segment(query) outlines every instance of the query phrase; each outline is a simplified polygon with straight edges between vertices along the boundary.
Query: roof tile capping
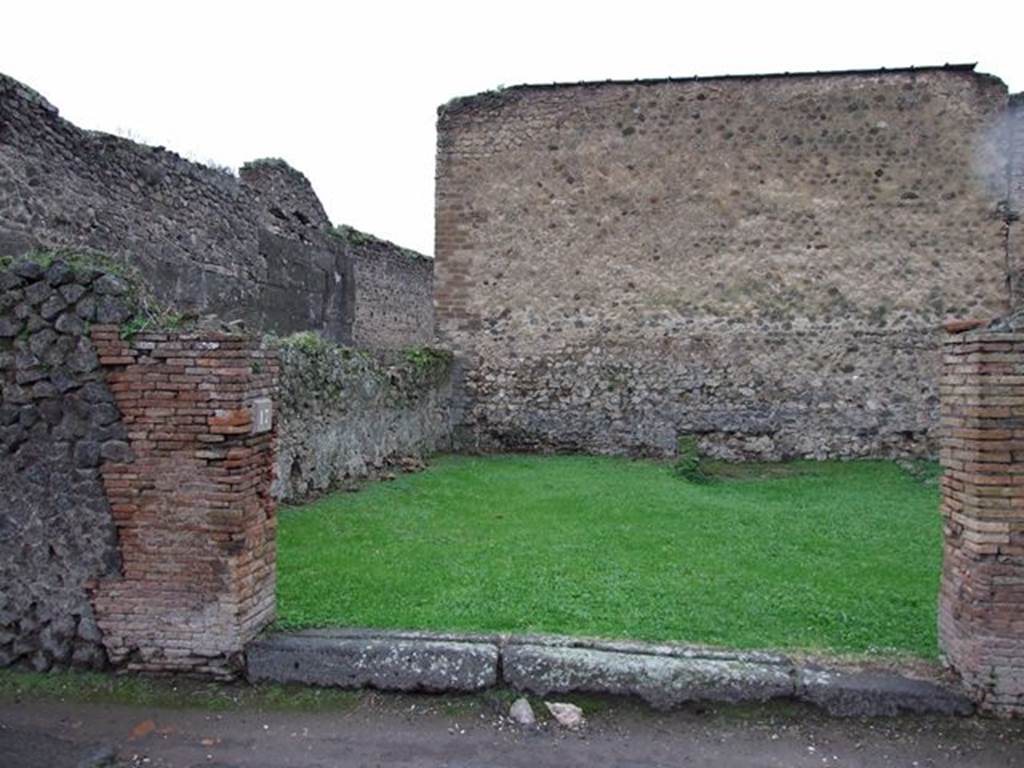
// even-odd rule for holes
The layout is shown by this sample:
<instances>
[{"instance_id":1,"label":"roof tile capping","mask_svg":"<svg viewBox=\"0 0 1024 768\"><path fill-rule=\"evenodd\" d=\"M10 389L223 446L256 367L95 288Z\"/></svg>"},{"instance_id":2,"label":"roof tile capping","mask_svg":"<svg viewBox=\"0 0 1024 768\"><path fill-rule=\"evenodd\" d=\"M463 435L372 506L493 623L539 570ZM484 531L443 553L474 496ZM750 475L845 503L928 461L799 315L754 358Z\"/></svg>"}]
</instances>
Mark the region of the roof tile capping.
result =
<instances>
[{"instance_id":1,"label":"roof tile capping","mask_svg":"<svg viewBox=\"0 0 1024 768\"><path fill-rule=\"evenodd\" d=\"M876 77L880 75L916 74L935 72L961 73L1002 83L1001 79L993 75L976 72L977 62L965 63L887 68L769 73L733 74L682 77L640 78L631 80L611 79L599 81L557 82L542 84L522 84L485 91L477 94L453 98L436 109L439 116L475 109L482 106L492 106L502 100L505 96L530 91L540 91L565 88L596 88L629 85L647 86L671 83L678 83L780 79L848 77Z\"/></svg>"}]
</instances>

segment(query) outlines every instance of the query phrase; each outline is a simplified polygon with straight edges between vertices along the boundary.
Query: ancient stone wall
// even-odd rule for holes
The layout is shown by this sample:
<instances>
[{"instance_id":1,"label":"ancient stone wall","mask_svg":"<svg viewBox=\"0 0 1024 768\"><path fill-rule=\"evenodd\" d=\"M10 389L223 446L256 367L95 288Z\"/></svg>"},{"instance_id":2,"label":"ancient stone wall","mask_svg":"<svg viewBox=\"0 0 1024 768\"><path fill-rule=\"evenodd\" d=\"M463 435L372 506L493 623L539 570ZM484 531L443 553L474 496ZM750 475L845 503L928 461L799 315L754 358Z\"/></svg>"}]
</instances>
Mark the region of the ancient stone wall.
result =
<instances>
[{"instance_id":1,"label":"ancient stone wall","mask_svg":"<svg viewBox=\"0 0 1024 768\"><path fill-rule=\"evenodd\" d=\"M104 462L125 457L127 434L110 391L100 371L96 351L85 327L95 321L120 322L131 314L123 282L115 276L63 262L48 264L24 262L0 269L0 549L0 666L21 662L43 671L53 665L103 666L107 659L85 584L91 580L117 574L120 560L110 506L102 486L99 467Z\"/></svg>"},{"instance_id":2,"label":"ancient stone wall","mask_svg":"<svg viewBox=\"0 0 1024 768\"><path fill-rule=\"evenodd\" d=\"M244 645L274 618L276 512L270 493L274 459L274 422L271 402L277 378L277 356L260 348L258 340L225 333L141 333L125 341L118 326L95 325L90 331L129 439L116 454L107 456L100 470L118 535L121 566L119 573L105 575L92 584L97 624L111 662L132 669L163 672L177 671L224 676L235 674Z\"/></svg>"},{"instance_id":3,"label":"ancient stone wall","mask_svg":"<svg viewBox=\"0 0 1024 768\"><path fill-rule=\"evenodd\" d=\"M279 447L273 495L280 500L295 501L413 464L430 453L450 447L450 422L451 360L447 354L427 348L413 348L386 355L370 354L325 343L306 333L270 343L280 356L281 376L278 401Z\"/></svg>"},{"instance_id":4,"label":"ancient stone wall","mask_svg":"<svg viewBox=\"0 0 1024 768\"><path fill-rule=\"evenodd\" d=\"M944 529L944 563L939 604L939 638L942 651L981 708L1004 715L1024 715L1024 428L1024 333L1008 327L999 330L983 329L948 337L942 381L942 462L945 472L942 482Z\"/></svg>"},{"instance_id":5,"label":"ancient stone wall","mask_svg":"<svg viewBox=\"0 0 1024 768\"><path fill-rule=\"evenodd\" d=\"M270 488L276 435L271 399L277 376L277 354L251 337L206 330L139 331L164 321L180 323L179 317L162 313L138 275L91 255L67 259L40 254L0 268L0 614L0 666L23 663L40 670L69 665L99 668L111 663L137 669L231 675L244 643L274 617L274 517Z\"/></svg>"},{"instance_id":6,"label":"ancient stone wall","mask_svg":"<svg viewBox=\"0 0 1024 768\"><path fill-rule=\"evenodd\" d=\"M946 316L992 316L1005 310L1008 301L1005 209L1007 201L1006 87L998 80L963 67L875 72L519 87L454 101L439 110L436 209L436 301L440 341L456 349L459 373L458 444L469 448L567 449L606 452L671 453L680 434L696 434L709 453L731 458L927 454L936 448L940 340L935 329Z\"/></svg>"},{"instance_id":7,"label":"ancient stone wall","mask_svg":"<svg viewBox=\"0 0 1024 768\"><path fill-rule=\"evenodd\" d=\"M418 253L347 227L338 227L334 232L346 245L353 272L355 312L352 331L353 344L364 349L394 349L431 343L434 339L435 329L433 298L433 261Z\"/></svg>"},{"instance_id":8,"label":"ancient stone wall","mask_svg":"<svg viewBox=\"0 0 1024 768\"><path fill-rule=\"evenodd\" d=\"M246 321L253 329L283 334L314 329L333 341L351 343L357 291L366 297L367 305L360 314L360 337L367 343L396 347L433 337L433 309L429 286L433 262L420 258L390 260L387 248L378 267L363 248L356 249L364 284L357 290L347 242L335 236L325 213L306 177L279 159L261 160L244 165L238 176L184 160L172 152L101 133L85 131L60 118L56 109L28 87L0 74L0 256L20 256L39 248L67 248L104 253L140 269L160 300L183 311Z\"/></svg>"}]
</instances>

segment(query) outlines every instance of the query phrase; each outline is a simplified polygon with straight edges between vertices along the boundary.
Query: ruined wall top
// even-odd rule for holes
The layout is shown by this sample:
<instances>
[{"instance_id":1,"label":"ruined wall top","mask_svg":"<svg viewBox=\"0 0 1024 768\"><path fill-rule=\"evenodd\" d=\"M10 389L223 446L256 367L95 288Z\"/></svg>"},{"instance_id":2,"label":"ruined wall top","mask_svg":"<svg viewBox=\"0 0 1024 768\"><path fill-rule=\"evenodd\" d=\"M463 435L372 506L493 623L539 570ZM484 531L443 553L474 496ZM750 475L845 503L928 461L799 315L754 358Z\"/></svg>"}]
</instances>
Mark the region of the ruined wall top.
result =
<instances>
[{"instance_id":1,"label":"ruined wall top","mask_svg":"<svg viewBox=\"0 0 1024 768\"><path fill-rule=\"evenodd\" d=\"M322 230L330 227L331 223L319 199L305 175L292 167L284 160L273 158L252 161L242 166L239 173L241 182L248 187L259 202L261 223L269 229L283 234L292 233L300 237L309 229Z\"/></svg>"},{"instance_id":2,"label":"ruined wall top","mask_svg":"<svg viewBox=\"0 0 1024 768\"><path fill-rule=\"evenodd\" d=\"M239 174L191 162L164 148L144 145L116 136L81 129L61 117L57 109L31 88L0 74L0 256L17 257L38 249L66 249L102 253L137 267L159 299L187 313L215 314L226 320L241 319L255 329L280 333L313 330L336 342L352 342L355 290L349 243L336 236L326 213L306 177L281 160L258 160L244 165ZM419 269L398 277L416 288L425 280ZM418 291L412 289L410 301L422 301ZM388 338L393 345L410 342L401 338ZM364 278L369 281L378 276L372 270ZM370 284L366 296L376 295Z\"/></svg>"},{"instance_id":3,"label":"ruined wall top","mask_svg":"<svg viewBox=\"0 0 1024 768\"><path fill-rule=\"evenodd\" d=\"M446 116L466 112L488 112L503 103L529 97L534 94L571 89L594 91L624 86L646 86L655 87L692 84L713 86L738 82L766 84L818 80L891 77L904 75L917 76L932 73L956 73L985 80L1006 88L997 76L975 72L976 63L961 63L930 66L748 74L735 74L683 77L639 78L631 80L615 79L595 81L528 83L486 91L471 95L456 97L438 107L438 116Z\"/></svg>"},{"instance_id":4,"label":"ruined wall top","mask_svg":"<svg viewBox=\"0 0 1024 768\"><path fill-rule=\"evenodd\" d=\"M962 65L891 70L522 86L450 102L439 113L436 212L436 305L440 337L465 360L462 432L468 445L670 453L680 433L702 435L702 448L725 458L929 453L934 444L939 324L950 317L991 317L1007 311L1024 257L1010 177L1021 169L1022 125L1002 81Z\"/></svg>"}]
</instances>

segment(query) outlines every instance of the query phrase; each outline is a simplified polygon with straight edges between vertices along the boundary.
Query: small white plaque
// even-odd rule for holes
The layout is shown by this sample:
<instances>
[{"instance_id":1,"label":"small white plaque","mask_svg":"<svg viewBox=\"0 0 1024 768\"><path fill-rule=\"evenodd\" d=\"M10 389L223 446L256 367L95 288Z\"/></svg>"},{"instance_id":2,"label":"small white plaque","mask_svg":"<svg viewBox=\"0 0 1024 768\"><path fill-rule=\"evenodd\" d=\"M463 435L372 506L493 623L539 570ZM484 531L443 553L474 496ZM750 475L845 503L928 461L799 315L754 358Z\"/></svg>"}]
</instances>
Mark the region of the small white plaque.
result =
<instances>
[{"instance_id":1,"label":"small white plaque","mask_svg":"<svg viewBox=\"0 0 1024 768\"><path fill-rule=\"evenodd\" d=\"M272 427L273 415L273 404L271 399L267 398L261 398L252 401L252 433L257 434L270 431Z\"/></svg>"}]
</instances>

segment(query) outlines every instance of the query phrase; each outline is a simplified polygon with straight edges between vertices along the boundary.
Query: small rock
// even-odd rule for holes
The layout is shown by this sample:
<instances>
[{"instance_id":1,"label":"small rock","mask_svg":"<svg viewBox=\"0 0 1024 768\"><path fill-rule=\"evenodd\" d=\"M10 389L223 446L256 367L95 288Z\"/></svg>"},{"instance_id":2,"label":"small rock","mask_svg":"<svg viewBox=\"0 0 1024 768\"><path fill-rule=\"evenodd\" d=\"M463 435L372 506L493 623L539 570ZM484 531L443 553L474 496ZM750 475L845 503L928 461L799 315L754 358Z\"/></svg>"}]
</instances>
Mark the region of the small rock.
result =
<instances>
[{"instance_id":1,"label":"small rock","mask_svg":"<svg viewBox=\"0 0 1024 768\"><path fill-rule=\"evenodd\" d=\"M12 404L4 403L0 405L0 425L6 426L12 424L20 419L20 409Z\"/></svg>"},{"instance_id":2,"label":"small rock","mask_svg":"<svg viewBox=\"0 0 1024 768\"><path fill-rule=\"evenodd\" d=\"M51 320L57 316L67 305L64 299L57 293L52 293L43 303L39 311L40 316L47 320Z\"/></svg>"},{"instance_id":3,"label":"small rock","mask_svg":"<svg viewBox=\"0 0 1024 768\"><path fill-rule=\"evenodd\" d=\"M19 334L23 326L23 322L14 318L6 317L0 317L0 337L7 338L13 338Z\"/></svg>"},{"instance_id":4,"label":"small rock","mask_svg":"<svg viewBox=\"0 0 1024 768\"><path fill-rule=\"evenodd\" d=\"M22 279L9 270L7 271L0 269L0 294L7 292L17 291L23 283Z\"/></svg>"},{"instance_id":5,"label":"small rock","mask_svg":"<svg viewBox=\"0 0 1024 768\"><path fill-rule=\"evenodd\" d=\"M97 321L104 324L117 324L125 321L132 315L131 311L127 308L123 302L112 296L107 295L102 296L96 308L95 316Z\"/></svg>"},{"instance_id":6,"label":"small rock","mask_svg":"<svg viewBox=\"0 0 1024 768\"><path fill-rule=\"evenodd\" d=\"M75 462L77 467L82 468L94 467L99 464L100 456L100 448L99 444L89 441L81 441L75 447Z\"/></svg>"},{"instance_id":7,"label":"small rock","mask_svg":"<svg viewBox=\"0 0 1024 768\"><path fill-rule=\"evenodd\" d=\"M62 367L58 367L50 371L49 379L61 394L68 392L76 387L80 384L67 370Z\"/></svg>"},{"instance_id":8,"label":"small rock","mask_svg":"<svg viewBox=\"0 0 1024 768\"><path fill-rule=\"evenodd\" d=\"M67 357L67 362L68 366L72 371L81 373L94 370L99 364L95 349L91 342L86 338L83 337L78 340L75 347Z\"/></svg>"},{"instance_id":9,"label":"small rock","mask_svg":"<svg viewBox=\"0 0 1024 768\"><path fill-rule=\"evenodd\" d=\"M515 722L520 725L527 726L535 725L536 719L532 708L529 702L525 697L521 697L512 704L509 711L509 717Z\"/></svg>"},{"instance_id":10,"label":"small rock","mask_svg":"<svg viewBox=\"0 0 1024 768\"><path fill-rule=\"evenodd\" d=\"M46 371L40 367L19 366L15 375L15 380L18 385L27 385L46 377Z\"/></svg>"},{"instance_id":11,"label":"small rock","mask_svg":"<svg viewBox=\"0 0 1024 768\"><path fill-rule=\"evenodd\" d=\"M45 328L29 336L28 345L31 352L38 357L42 357L57 338L57 334L51 328Z\"/></svg>"},{"instance_id":12,"label":"small rock","mask_svg":"<svg viewBox=\"0 0 1024 768\"><path fill-rule=\"evenodd\" d=\"M113 398L105 384L97 382L91 382L86 384L82 388L82 396L85 401L91 403L112 402Z\"/></svg>"},{"instance_id":13,"label":"small rock","mask_svg":"<svg viewBox=\"0 0 1024 768\"><path fill-rule=\"evenodd\" d=\"M42 651L38 651L31 656L29 663L32 669L37 672L43 672L47 671L51 668L52 664L51 660Z\"/></svg>"},{"instance_id":14,"label":"small rock","mask_svg":"<svg viewBox=\"0 0 1024 768\"><path fill-rule=\"evenodd\" d=\"M45 275L45 269L38 263L26 260L17 263L10 270L19 277L29 280L37 280Z\"/></svg>"},{"instance_id":15,"label":"small rock","mask_svg":"<svg viewBox=\"0 0 1024 768\"><path fill-rule=\"evenodd\" d=\"M99 294L104 295L120 296L125 294L128 289L127 284L120 278L112 274L107 273L95 280L92 285L94 291Z\"/></svg>"},{"instance_id":16,"label":"small rock","mask_svg":"<svg viewBox=\"0 0 1024 768\"><path fill-rule=\"evenodd\" d=\"M116 422L120 417L120 412L115 406L109 403L99 403L92 408L91 417L91 423L96 426L106 426Z\"/></svg>"},{"instance_id":17,"label":"small rock","mask_svg":"<svg viewBox=\"0 0 1024 768\"><path fill-rule=\"evenodd\" d=\"M75 281L82 285L89 285L104 274L102 271L94 268L79 268L75 274Z\"/></svg>"},{"instance_id":18,"label":"small rock","mask_svg":"<svg viewBox=\"0 0 1024 768\"><path fill-rule=\"evenodd\" d=\"M75 311L78 316L84 320L89 321L94 321L96 317L96 302L94 296L88 295L82 298L77 303L75 307Z\"/></svg>"},{"instance_id":19,"label":"small rock","mask_svg":"<svg viewBox=\"0 0 1024 768\"><path fill-rule=\"evenodd\" d=\"M76 314L69 311L60 315L55 324L56 330L62 333L70 335L79 335L84 332L85 326L81 318Z\"/></svg>"},{"instance_id":20,"label":"small rock","mask_svg":"<svg viewBox=\"0 0 1024 768\"><path fill-rule=\"evenodd\" d=\"M425 469L426 465L420 458L413 456L401 457L398 462L403 472L411 473L418 472Z\"/></svg>"},{"instance_id":21,"label":"small rock","mask_svg":"<svg viewBox=\"0 0 1024 768\"><path fill-rule=\"evenodd\" d=\"M59 392L56 386L48 380L38 380L32 386L32 395L34 399L52 398L57 396Z\"/></svg>"},{"instance_id":22,"label":"small rock","mask_svg":"<svg viewBox=\"0 0 1024 768\"><path fill-rule=\"evenodd\" d=\"M33 333L49 325L49 323L37 314L29 313L27 316L27 330L29 333Z\"/></svg>"},{"instance_id":23,"label":"small rock","mask_svg":"<svg viewBox=\"0 0 1024 768\"><path fill-rule=\"evenodd\" d=\"M36 306L42 303L50 297L52 288L44 281L33 283L24 289L24 301L30 306Z\"/></svg>"},{"instance_id":24,"label":"small rock","mask_svg":"<svg viewBox=\"0 0 1024 768\"><path fill-rule=\"evenodd\" d=\"M56 425L61 421L62 413L61 402L59 398L46 399L38 405L39 412L47 423L51 425ZM58 391L61 388L57 387Z\"/></svg>"},{"instance_id":25,"label":"small rock","mask_svg":"<svg viewBox=\"0 0 1024 768\"><path fill-rule=\"evenodd\" d=\"M89 642L99 644L102 640L102 635L92 615L86 614L81 617L78 623L76 631L78 637Z\"/></svg>"},{"instance_id":26,"label":"small rock","mask_svg":"<svg viewBox=\"0 0 1024 768\"><path fill-rule=\"evenodd\" d=\"M123 441L112 440L103 444L99 453L105 460L117 463L123 463L131 461L132 453L129 444Z\"/></svg>"},{"instance_id":27,"label":"small rock","mask_svg":"<svg viewBox=\"0 0 1024 768\"><path fill-rule=\"evenodd\" d=\"M117 757L116 749L108 745L104 745L93 749L86 754L78 763L78 768L102 768L115 765Z\"/></svg>"},{"instance_id":28,"label":"small rock","mask_svg":"<svg viewBox=\"0 0 1024 768\"><path fill-rule=\"evenodd\" d=\"M77 302L85 293L86 289L82 286L75 283L70 283L61 286L60 293L64 300L70 304Z\"/></svg>"},{"instance_id":29,"label":"small rock","mask_svg":"<svg viewBox=\"0 0 1024 768\"><path fill-rule=\"evenodd\" d=\"M51 286L57 287L69 283L73 280L74 276L73 270L63 261L57 260L52 263L50 267L46 270L46 279Z\"/></svg>"},{"instance_id":30,"label":"small rock","mask_svg":"<svg viewBox=\"0 0 1024 768\"><path fill-rule=\"evenodd\" d=\"M586 723L581 708L570 703L550 702L545 702L546 707L550 713L562 727L572 730L578 730Z\"/></svg>"}]
</instances>

